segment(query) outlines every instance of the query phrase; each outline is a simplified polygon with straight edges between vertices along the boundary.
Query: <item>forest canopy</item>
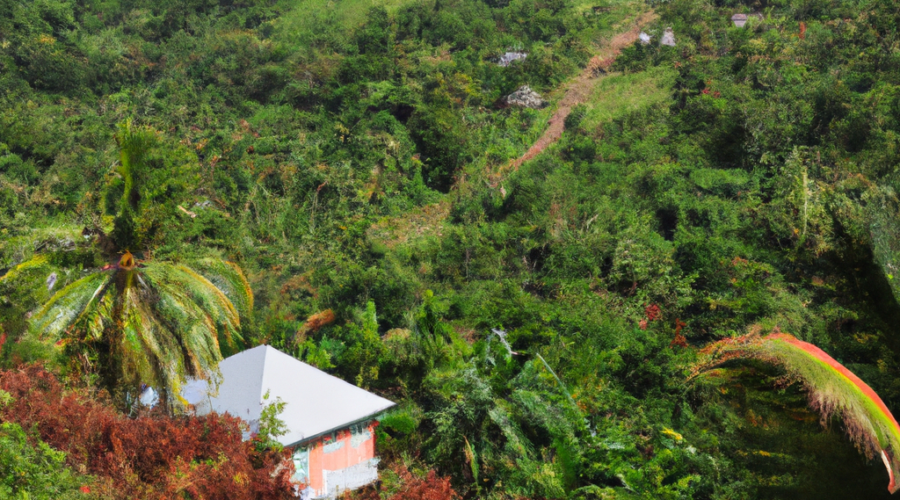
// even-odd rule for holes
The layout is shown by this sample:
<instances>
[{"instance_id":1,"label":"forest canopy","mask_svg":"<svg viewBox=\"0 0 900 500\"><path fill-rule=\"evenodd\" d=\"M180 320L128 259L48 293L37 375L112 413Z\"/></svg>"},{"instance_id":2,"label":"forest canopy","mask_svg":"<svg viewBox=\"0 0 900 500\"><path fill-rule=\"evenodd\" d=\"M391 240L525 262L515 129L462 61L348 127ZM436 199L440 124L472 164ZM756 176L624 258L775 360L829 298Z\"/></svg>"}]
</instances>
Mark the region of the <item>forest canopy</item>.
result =
<instances>
[{"instance_id":1,"label":"forest canopy","mask_svg":"<svg viewBox=\"0 0 900 500\"><path fill-rule=\"evenodd\" d=\"M132 404L140 382L172 388L233 352L264 343L399 404L377 430L383 466L381 491L359 493L382 498L456 494L461 498L888 498L884 466L855 447L848 414L814 411L810 387L790 375L791 365L751 356L726 360L701 377L691 376L709 345L782 332L821 351L866 383L889 411L900 411L900 183L900 37L900 4L892 0L596 0L163 0L0 0L0 363L0 388L24 370L50 380L49 406L70 396L123 429L143 411ZM0 401L0 438L22 454L0 454L0 472L17 468L44 479L19 484L0 477L0 489L105 494L103 468L78 468L84 462L16 404ZM229 441L232 465L255 479L245 487L264 498L277 487L264 483L274 455ZM91 300L105 286L93 312L63 325L53 304ZM504 97L527 85L550 103L542 109L510 105ZM169 470L150 479L130 477L130 487L162 495L174 483ZM158 428L190 429L204 425L172 404ZM562 135L528 161L513 164L554 125ZM218 315L204 330L182 328L211 311ZM34 341L56 320L53 342ZM157 339L171 349L137 349ZM232 438L234 421L214 421ZM734 14L747 14L746 26L735 26ZM675 46L659 44L670 28Z\"/></svg>"}]
</instances>

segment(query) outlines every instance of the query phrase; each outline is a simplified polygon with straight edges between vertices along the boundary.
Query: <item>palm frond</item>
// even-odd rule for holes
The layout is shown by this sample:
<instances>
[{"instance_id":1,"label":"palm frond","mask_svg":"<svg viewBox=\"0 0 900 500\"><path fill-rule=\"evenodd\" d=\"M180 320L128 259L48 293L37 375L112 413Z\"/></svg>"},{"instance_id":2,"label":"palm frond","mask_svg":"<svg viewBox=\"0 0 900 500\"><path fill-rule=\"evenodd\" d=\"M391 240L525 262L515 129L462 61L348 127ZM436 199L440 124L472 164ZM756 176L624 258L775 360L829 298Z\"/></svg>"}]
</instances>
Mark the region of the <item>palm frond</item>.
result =
<instances>
[{"instance_id":1,"label":"palm frond","mask_svg":"<svg viewBox=\"0 0 900 500\"><path fill-rule=\"evenodd\" d=\"M131 285L125 289L119 298L121 333L111 347L121 365L122 377L133 384L141 382L168 388L170 384L168 379L185 375L181 359L181 351L171 331L157 321L140 289Z\"/></svg>"},{"instance_id":2,"label":"palm frond","mask_svg":"<svg viewBox=\"0 0 900 500\"><path fill-rule=\"evenodd\" d=\"M203 277L185 266L163 263L155 263L144 268L143 273L149 284L158 294L153 307L161 322L171 326L185 354L185 369L191 376L201 376L213 370L222 358L222 344L233 347L236 341L240 341L240 318L236 309L224 293Z\"/></svg>"},{"instance_id":3,"label":"palm frond","mask_svg":"<svg viewBox=\"0 0 900 500\"><path fill-rule=\"evenodd\" d=\"M31 319L30 332L40 340L51 341L55 342L69 326L75 323L95 304L97 300L106 290L110 284L109 273L103 272L98 272L76 281L57 292Z\"/></svg>"},{"instance_id":4,"label":"palm frond","mask_svg":"<svg viewBox=\"0 0 900 500\"><path fill-rule=\"evenodd\" d=\"M253 307L253 294L245 275L237 265L231 262L214 259L202 259L190 263L190 268L196 271L208 280L217 288L222 291L235 307L240 317L242 322L246 322L250 317Z\"/></svg>"},{"instance_id":5,"label":"palm frond","mask_svg":"<svg viewBox=\"0 0 900 500\"><path fill-rule=\"evenodd\" d=\"M241 326L239 313L233 304L223 292L207 279L186 266L166 263L152 263L144 267L143 274L159 292L161 311L167 310L169 314L177 318L181 316L181 321L187 321L191 324L199 322L206 325L216 340L216 348L220 342L231 346L237 341L242 340L240 330ZM179 304L184 309L180 312L166 306L162 299L167 294L175 300L171 305ZM190 304L196 307L186 307Z\"/></svg>"},{"instance_id":6,"label":"palm frond","mask_svg":"<svg viewBox=\"0 0 900 500\"><path fill-rule=\"evenodd\" d=\"M802 383L809 397L810 406L821 414L824 421L835 413L841 416L851 438L869 458L880 455L888 471L890 479L888 489L892 493L900 489L896 481L900 474L900 426L877 393L848 369L816 346L779 332L764 337L754 334L720 341L701 351L703 358L693 371L696 376L735 358L756 359L784 367L791 378Z\"/></svg>"},{"instance_id":7,"label":"palm frond","mask_svg":"<svg viewBox=\"0 0 900 500\"><path fill-rule=\"evenodd\" d=\"M0 281L14 280L21 276L24 273L34 269L46 266L49 261L49 256L41 254L43 255L38 255L29 260L25 261L10 269L7 273L0 277Z\"/></svg>"},{"instance_id":8,"label":"palm frond","mask_svg":"<svg viewBox=\"0 0 900 500\"><path fill-rule=\"evenodd\" d=\"M84 332L85 339L95 342L103 338L107 328L111 327L114 323L113 315L113 311L115 304L115 295L111 293L103 293L97 300L96 305L86 310L81 318L80 325L84 328Z\"/></svg>"},{"instance_id":9,"label":"palm frond","mask_svg":"<svg viewBox=\"0 0 900 500\"><path fill-rule=\"evenodd\" d=\"M128 253L113 271L94 273L71 284L56 293L30 321L30 330L37 340L62 345L59 341L65 336L77 342L105 342L109 345L111 368L119 371L118 376L125 385L151 384L175 397L179 385L187 376L202 377L215 370L222 357L222 347L235 347L241 339L241 319L249 316L252 306L252 295L244 275L233 264L202 261L203 269L210 274L214 282L187 266L164 262L133 263ZM30 265L38 265L45 260L39 259Z\"/></svg>"}]
</instances>

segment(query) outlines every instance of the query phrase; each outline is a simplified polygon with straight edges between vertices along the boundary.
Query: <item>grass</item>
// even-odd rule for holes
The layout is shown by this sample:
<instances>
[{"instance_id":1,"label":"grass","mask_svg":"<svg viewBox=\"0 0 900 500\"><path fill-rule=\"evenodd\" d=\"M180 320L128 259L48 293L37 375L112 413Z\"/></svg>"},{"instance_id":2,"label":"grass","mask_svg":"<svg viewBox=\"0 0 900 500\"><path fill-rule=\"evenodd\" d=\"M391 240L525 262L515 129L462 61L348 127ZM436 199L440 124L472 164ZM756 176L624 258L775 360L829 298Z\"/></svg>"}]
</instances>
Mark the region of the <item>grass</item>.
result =
<instances>
[{"instance_id":1,"label":"grass","mask_svg":"<svg viewBox=\"0 0 900 500\"><path fill-rule=\"evenodd\" d=\"M281 37L290 39L323 30L326 26L342 33L346 33L364 22L370 9L374 7L384 7L390 15L412 0L301 0L296 2L292 11L285 13L277 19L277 28L280 32Z\"/></svg>"},{"instance_id":2,"label":"grass","mask_svg":"<svg viewBox=\"0 0 900 500\"><path fill-rule=\"evenodd\" d=\"M611 74L597 83L586 105L590 108L582 123L585 128L589 130L627 115L632 112L650 107L654 105L668 100L671 95L671 89L675 76L675 71L669 68L655 67L642 72L625 74Z\"/></svg>"}]
</instances>

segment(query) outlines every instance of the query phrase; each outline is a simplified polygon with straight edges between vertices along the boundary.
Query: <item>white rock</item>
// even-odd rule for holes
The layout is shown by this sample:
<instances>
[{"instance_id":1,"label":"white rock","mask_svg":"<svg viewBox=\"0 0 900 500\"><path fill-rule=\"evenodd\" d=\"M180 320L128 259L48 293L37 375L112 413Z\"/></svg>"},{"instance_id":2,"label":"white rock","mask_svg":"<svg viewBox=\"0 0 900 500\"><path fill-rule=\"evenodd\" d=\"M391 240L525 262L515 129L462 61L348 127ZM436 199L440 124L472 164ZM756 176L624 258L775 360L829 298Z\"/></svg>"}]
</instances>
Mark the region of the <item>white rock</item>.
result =
<instances>
[{"instance_id":1,"label":"white rock","mask_svg":"<svg viewBox=\"0 0 900 500\"><path fill-rule=\"evenodd\" d=\"M535 92L528 86L524 85L511 94L505 97L504 100L506 104L536 109L546 107L547 103L539 94Z\"/></svg>"},{"instance_id":2,"label":"white rock","mask_svg":"<svg viewBox=\"0 0 900 500\"><path fill-rule=\"evenodd\" d=\"M506 67L510 65L513 61L522 60L526 59L528 53L520 52L507 52L500 56L498 61L498 65L502 67Z\"/></svg>"}]
</instances>

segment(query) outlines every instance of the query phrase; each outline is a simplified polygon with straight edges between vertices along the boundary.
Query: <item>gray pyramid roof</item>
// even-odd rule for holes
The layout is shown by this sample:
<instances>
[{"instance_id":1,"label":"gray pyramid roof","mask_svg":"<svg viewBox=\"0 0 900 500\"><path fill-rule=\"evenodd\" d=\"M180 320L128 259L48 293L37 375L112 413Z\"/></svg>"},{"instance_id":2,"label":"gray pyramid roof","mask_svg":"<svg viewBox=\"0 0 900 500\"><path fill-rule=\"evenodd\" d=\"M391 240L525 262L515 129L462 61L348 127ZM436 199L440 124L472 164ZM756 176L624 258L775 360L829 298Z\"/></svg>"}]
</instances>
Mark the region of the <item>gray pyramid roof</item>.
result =
<instances>
[{"instance_id":1,"label":"gray pyramid roof","mask_svg":"<svg viewBox=\"0 0 900 500\"><path fill-rule=\"evenodd\" d=\"M195 406L199 415L214 411L237 416L249 422L252 430L256 430L263 405L273 402L279 397L287 403L279 418L287 425L288 433L277 438L284 446L291 446L368 419L392 407L395 403L357 387L298 360L269 346L262 345L224 359L219 365L221 376L218 385L196 380L185 385L182 395ZM268 390L269 400L262 400Z\"/></svg>"}]
</instances>

